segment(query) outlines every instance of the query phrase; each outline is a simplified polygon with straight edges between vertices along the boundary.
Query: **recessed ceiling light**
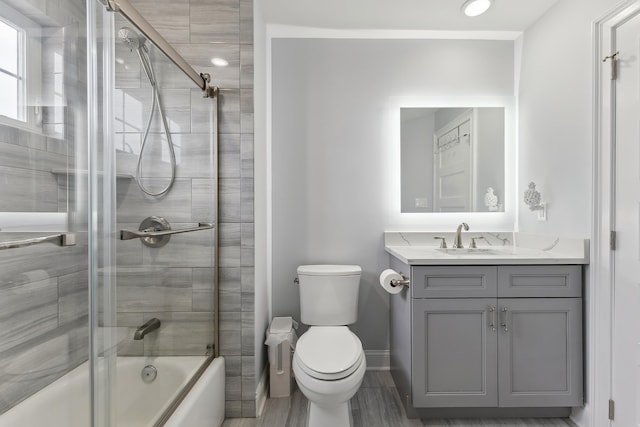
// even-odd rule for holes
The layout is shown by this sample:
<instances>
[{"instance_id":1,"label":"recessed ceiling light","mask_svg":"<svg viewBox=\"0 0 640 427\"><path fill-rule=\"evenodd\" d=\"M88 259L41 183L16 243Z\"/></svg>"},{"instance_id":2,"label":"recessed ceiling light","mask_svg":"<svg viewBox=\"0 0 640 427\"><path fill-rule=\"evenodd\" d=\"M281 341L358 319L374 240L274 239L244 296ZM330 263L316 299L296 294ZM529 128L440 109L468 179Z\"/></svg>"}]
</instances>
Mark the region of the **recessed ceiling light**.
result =
<instances>
[{"instance_id":1,"label":"recessed ceiling light","mask_svg":"<svg viewBox=\"0 0 640 427\"><path fill-rule=\"evenodd\" d=\"M472 17L478 16L486 12L490 8L491 4L491 0L466 0L463 5L462 9L465 15Z\"/></svg>"},{"instance_id":2,"label":"recessed ceiling light","mask_svg":"<svg viewBox=\"0 0 640 427\"><path fill-rule=\"evenodd\" d=\"M216 57L211 59L211 63L215 66L220 67L225 67L229 65L229 63L226 59Z\"/></svg>"}]
</instances>

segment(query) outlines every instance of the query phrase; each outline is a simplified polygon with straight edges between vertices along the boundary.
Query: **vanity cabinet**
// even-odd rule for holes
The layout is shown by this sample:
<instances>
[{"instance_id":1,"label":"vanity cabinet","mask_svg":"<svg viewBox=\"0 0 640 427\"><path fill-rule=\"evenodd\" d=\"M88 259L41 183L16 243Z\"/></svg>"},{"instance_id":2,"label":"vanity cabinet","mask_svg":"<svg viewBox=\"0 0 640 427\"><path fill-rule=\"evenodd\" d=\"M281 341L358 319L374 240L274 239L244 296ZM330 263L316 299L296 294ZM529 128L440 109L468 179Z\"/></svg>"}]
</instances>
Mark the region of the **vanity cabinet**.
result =
<instances>
[{"instance_id":1,"label":"vanity cabinet","mask_svg":"<svg viewBox=\"0 0 640 427\"><path fill-rule=\"evenodd\" d=\"M577 265L484 266L410 266L411 287L410 294L411 327L410 380L411 403L414 408L471 408L475 407L524 408L572 407L582 405L582 267Z\"/></svg>"}]
</instances>

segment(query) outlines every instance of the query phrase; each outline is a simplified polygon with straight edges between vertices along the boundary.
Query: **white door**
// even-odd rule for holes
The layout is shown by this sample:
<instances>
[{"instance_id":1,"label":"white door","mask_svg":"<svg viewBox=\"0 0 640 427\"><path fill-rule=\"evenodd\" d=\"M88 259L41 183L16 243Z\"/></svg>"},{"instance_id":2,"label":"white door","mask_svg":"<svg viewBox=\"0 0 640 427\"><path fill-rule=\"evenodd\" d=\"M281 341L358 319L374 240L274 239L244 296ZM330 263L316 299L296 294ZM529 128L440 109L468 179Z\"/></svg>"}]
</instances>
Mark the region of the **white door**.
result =
<instances>
[{"instance_id":1,"label":"white door","mask_svg":"<svg viewBox=\"0 0 640 427\"><path fill-rule=\"evenodd\" d=\"M615 198L614 219L617 236L617 246L613 256L614 276L613 302L612 397L615 402L615 416L612 425L622 427L640 426L640 125L640 63L640 13L613 29L613 35L617 49L618 76L615 86Z\"/></svg>"},{"instance_id":2,"label":"white door","mask_svg":"<svg viewBox=\"0 0 640 427\"><path fill-rule=\"evenodd\" d=\"M471 212L472 187L471 185L472 171L471 115L469 112L438 130L434 136L434 212Z\"/></svg>"}]
</instances>

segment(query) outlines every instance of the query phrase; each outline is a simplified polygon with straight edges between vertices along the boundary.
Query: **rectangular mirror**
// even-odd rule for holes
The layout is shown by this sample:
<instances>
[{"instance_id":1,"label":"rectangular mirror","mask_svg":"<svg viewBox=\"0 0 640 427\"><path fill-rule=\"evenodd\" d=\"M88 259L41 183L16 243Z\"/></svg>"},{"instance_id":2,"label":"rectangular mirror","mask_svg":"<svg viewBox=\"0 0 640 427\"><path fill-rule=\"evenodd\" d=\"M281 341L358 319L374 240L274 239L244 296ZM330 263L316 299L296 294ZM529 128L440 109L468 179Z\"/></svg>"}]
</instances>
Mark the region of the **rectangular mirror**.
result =
<instances>
[{"instance_id":1,"label":"rectangular mirror","mask_svg":"<svg viewBox=\"0 0 640 427\"><path fill-rule=\"evenodd\" d=\"M400 108L401 156L401 213L429 212L504 212L505 178L505 107L448 107L444 108Z\"/></svg>"}]
</instances>

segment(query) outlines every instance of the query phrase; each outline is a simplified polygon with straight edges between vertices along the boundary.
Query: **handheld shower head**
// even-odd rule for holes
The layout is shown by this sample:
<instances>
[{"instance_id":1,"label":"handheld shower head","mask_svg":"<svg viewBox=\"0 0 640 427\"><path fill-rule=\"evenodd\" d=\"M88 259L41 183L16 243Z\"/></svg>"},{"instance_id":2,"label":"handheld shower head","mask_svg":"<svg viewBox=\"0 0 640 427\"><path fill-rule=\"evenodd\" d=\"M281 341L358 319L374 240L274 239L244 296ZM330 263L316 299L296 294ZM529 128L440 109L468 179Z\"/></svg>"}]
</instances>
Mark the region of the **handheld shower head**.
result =
<instances>
[{"instance_id":1,"label":"handheld shower head","mask_svg":"<svg viewBox=\"0 0 640 427\"><path fill-rule=\"evenodd\" d=\"M124 26L118 32L118 36L122 42L128 46L132 50L136 50L141 48L144 44L146 40L129 27Z\"/></svg>"}]
</instances>

